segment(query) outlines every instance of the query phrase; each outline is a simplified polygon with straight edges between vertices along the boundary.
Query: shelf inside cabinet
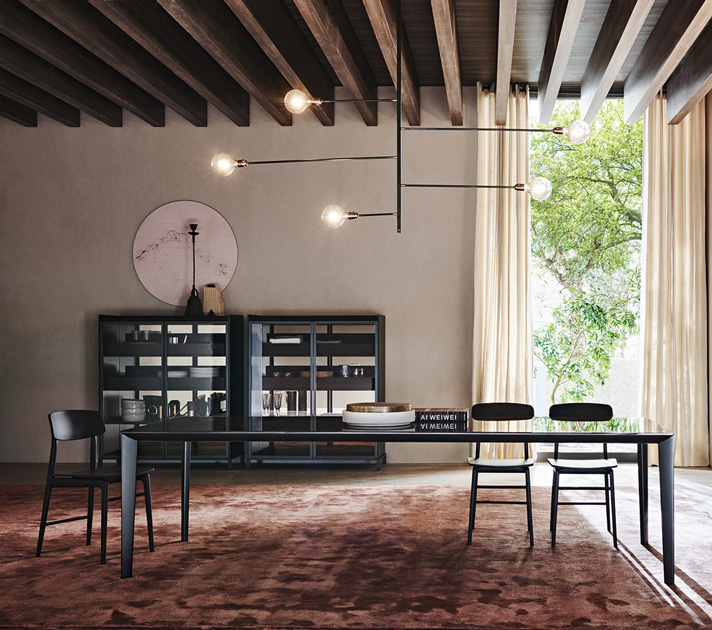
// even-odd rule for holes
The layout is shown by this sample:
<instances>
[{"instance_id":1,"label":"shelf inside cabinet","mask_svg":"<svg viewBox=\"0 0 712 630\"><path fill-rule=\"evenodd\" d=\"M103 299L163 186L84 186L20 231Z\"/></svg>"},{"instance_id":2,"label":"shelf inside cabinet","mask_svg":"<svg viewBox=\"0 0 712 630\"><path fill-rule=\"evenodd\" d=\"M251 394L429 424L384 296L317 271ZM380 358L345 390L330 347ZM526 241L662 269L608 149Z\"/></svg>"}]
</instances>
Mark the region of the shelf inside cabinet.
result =
<instances>
[{"instance_id":1,"label":"shelf inside cabinet","mask_svg":"<svg viewBox=\"0 0 712 630\"><path fill-rule=\"evenodd\" d=\"M193 377L185 378L168 378L166 388L169 391L184 390L192 391L199 390L217 390L221 391L225 390L225 378L219 377L207 377L203 378Z\"/></svg>"},{"instance_id":2,"label":"shelf inside cabinet","mask_svg":"<svg viewBox=\"0 0 712 630\"><path fill-rule=\"evenodd\" d=\"M163 352L163 347L162 343L145 341L146 342L112 343L107 344L104 357L129 357L152 356L162 356Z\"/></svg>"},{"instance_id":3,"label":"shelf inside cabinet","mask_svg":"<svg viewBox=\"0 0 712 630\"><path fill-rule=\"evenodd\" d=\"M195 343L187 343L185 344L167 344L167 356L225 356L225 344Z\"/></svg>"},{"instance_id":4,"label":"shelf inside cabinet","mask_svg":"<svg viewBox=\"0 0 712 630\"><path fill-rule=\"evenodd\" d=\"M130 390L141 391L151 391L163 389L163 377L146 377L124 376L113 376L105 379L105 390L118 391Z\"/></svg>"},{"instance_id":5,"label":"shelf inside cabinet","mask_svg":"<svg viewBox=\"0 0 712 630\"><path fill-rule=\"evenodd\" d=\"M359 356L375 356L375 351L373 343L317 343L317 356L334 357L342 356L346 357ZM262 355L274 357L301 356L308 357L310 354L310 347L308 343L292 344L271 344L267 342L262 344Z\"/></svg>"},{"instance_id":6,"label":"shelf inside cabinet","mask_svg":"<svg viewBox=\"0 0 712 630\"><path fill-rule=\"evenodd\" d=\"M366 391L372 390L374 386L374 379L367 377L325 377L321 378L317 378L317 390ZM262 377L262 389L275 390L305 390L310 388L310 379L307 377Z\"/></svg>"}]
</instances>

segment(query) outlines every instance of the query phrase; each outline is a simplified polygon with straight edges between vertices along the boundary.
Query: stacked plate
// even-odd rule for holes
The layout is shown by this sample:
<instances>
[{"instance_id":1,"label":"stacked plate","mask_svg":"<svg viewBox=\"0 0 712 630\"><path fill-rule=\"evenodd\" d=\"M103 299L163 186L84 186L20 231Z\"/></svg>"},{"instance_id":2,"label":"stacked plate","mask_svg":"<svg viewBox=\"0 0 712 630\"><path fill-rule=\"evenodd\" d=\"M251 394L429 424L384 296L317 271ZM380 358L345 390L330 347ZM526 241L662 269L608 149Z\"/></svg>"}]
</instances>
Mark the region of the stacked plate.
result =
<instances>
[{"instance_id":1,"label":"stacked plate","mask_svg":"<svg viewBox=\"0 0 712 630\"><path fill-rule=\"evenodd\" d=\"M342 416L348 429L371 430L406 430L412 428L415 420L415 414L409 403L354 403L348 405Z\"/></svg>"},{"instance_id":2,"label":"stacked plate","mask_svg":"<svg viewBox=\"0 0 712 630\"><path fill-rule=\"evenodd\" d=\"M201 366L199 367L190 367L189 370L191 378L208 378L215 377L219 376L220 372L220 366Z\"/></svg>"}]
</instances>

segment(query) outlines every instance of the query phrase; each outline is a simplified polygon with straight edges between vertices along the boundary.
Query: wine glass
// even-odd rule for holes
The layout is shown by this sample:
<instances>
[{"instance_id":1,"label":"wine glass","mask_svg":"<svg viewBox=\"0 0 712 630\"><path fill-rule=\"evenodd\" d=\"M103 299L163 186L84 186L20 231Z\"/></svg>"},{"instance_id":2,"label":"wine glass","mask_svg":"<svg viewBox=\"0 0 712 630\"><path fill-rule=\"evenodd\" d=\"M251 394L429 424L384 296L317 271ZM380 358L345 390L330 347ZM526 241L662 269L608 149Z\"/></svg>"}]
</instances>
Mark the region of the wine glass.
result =
<instances>
[{"instance_id":1,"label":"wine glass","mask_svg":"<svg viewBox=\"0 0 712 630\"><path fill-rule=\"evenodd\" d=\"M269 415L267 411L271 409L272 403L272 395L269 393L262 393L262 407L264 412L263 415Z\"/></svg>"},{"instance_id":2,"label":"wine glass","mask_svg":"<svg viewBox=\"0 0 712 630\"><path fill-rule=\"evenodd\" d=\"M273 404L275 412L275 415L280 415L280 410L282 402L282 393L280 392L275 392L274 395L273 400Z\"/></svg>"}]
</instances>

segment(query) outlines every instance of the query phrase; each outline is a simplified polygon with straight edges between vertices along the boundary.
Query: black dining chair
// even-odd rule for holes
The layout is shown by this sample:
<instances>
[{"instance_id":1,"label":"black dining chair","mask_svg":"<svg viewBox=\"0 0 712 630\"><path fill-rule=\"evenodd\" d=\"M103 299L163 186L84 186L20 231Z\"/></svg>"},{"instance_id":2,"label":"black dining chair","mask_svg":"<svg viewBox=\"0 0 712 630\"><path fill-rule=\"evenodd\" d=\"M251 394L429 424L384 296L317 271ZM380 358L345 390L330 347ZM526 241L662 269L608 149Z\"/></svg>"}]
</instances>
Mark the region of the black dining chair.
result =
<instances>
[{"instance_id":1,"label":"black dining chair","mask_svg":"<svg viewBox=\"0 0 712 630\"><path fill-rule=\"evenodd\" d=\"M530 546L534 545L531 492L530 470L536 459L529 456L529 445L524 443L524 458L518 459L507 459L485 458L480 457L481 443L492 443L487 440L475 441L475 458L468 458L468 462L472 467L472 477L469 522L467 545L471 544L475 524L476 504L527 504L527 518ZM534 417L534 410L531 405L518 403L496 402L475 404L472 408L472 418L483 423L494 422L530 420ZM479 473L523 473L525 477L525 485L484 485L478 484ZM482 500L477 498L478 488L495 489L526 489L526 501L500 500Z\"/></svg>"},{"instance_id":2,"label":"black dining chair","mask_svg":"<svg viewBox=\"0 0 712 630\"><path fill-rule=\"evenodd\" d=\"M101 565L106 563L106 549L108 502L121 498L108 496L109 484L121 483L121 469L119 465L97 466L97 439L107 431L100 412L88 410L55 411L49 415L52 439L36 555L40 557L46 526L78 520L87 520L86 544L91 545L94 497L95 487L101 490ZM88 487L88 506L86 515L66 518L51 521L47 521L52 489L58 487ZM90 440L89 468L67 473L57 473L56 465L58 442L81 440ZM137 479L143 483L143 491L136 496L144 496L147 517L149 545L150 551L154 551L154 546L150 489L150 473L154 468L142 466L137 469Z\"/></svg>"},{"instance_id":3,"label":"black dining chair","mask_svg":"<svg viewBox=\"0 0 712 630\"><path fill-rule=\"evenodd\" d=\"M559 444L555 443L554 458L547 459L554 471L552 489L550 525L552 547L555 546L558 510L558 505L606 505L606 520L608 532L612 534L614 547L618 549L614 484L614 470L617 466L617 460L608 456L607 444L603 443L603 459L569 459L559 458ZM614 416L610 405L597 403L565 403L550 406L549 415L552 420L565 423L581 423L606 422ZM606 501L559 501L560 490L591 490L604 491ZM604 486L560 486L560 475L603 475Z\"/></svg>"}]
</instances>

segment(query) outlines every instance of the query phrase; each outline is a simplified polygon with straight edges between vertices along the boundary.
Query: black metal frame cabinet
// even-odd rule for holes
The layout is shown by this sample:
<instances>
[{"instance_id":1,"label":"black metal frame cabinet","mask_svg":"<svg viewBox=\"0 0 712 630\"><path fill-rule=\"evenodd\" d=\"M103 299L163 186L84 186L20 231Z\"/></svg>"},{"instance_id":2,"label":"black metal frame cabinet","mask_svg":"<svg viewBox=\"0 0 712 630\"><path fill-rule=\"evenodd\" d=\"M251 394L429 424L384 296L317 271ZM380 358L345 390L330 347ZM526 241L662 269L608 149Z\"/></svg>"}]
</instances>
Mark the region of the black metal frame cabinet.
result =
<instances>
[{"instance_id":1,"label":"black metal frame cabinet","mask_svg":"<svg viewBox=\"0 0 712 630\"><path fill-rule=\"evenodd\" d=\"M321 415L339 415L348 403L385 401L385 317L380 315L320 316L291 315L271 316L248 315L246 329L245 415L256 416L266 415L297 416L315 418ZM321 443L317 442L293 443L246 443L245 461L248 467L255 463L374 463L378 468L387 461L384 443Z\"/></svg>"},{"instance_id":2,"label":"black metal frame cabinet","mask_svg":"<svg viewBox=\"0 0 712 630\"><path fill-rule=\"evenodd\" d=\"M243 414L244 372L244 321L242 316L231 315L195 320L180 317L99 315L99 408L108 426L101 453L103 459L120 459L118 432L130 425L121 416L121 398L143 399L146 403L146 422L164 422L167 418L182 415L224 417ZM233 463L244 459L244 446L239 443L212 444L195 442L192 447L194 461L223 462L231 468ZM144 462L180 461L181 444L147 442L138 455Z\"/></svg>"}]
</instances>

